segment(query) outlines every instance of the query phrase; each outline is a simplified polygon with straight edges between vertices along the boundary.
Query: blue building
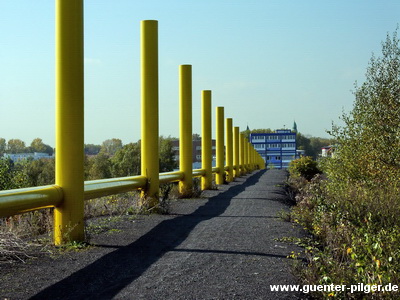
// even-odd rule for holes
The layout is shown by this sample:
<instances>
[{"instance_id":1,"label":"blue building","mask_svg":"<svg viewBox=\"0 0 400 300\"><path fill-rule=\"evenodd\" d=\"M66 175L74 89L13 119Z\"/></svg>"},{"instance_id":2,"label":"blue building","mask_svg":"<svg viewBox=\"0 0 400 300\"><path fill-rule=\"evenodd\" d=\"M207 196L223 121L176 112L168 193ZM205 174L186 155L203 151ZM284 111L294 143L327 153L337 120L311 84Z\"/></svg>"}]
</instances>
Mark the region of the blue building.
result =
<instances>
[{"instance_id":1,"label":"blue building","mask_svg":"<svg viewBox=\"0 0 400 300\"><path fill-rule=\"evenodd\" d=\"M287 129L277 130L273 133L250 133L250 141L254 147L257 152L262 156L268 168L273 168L284 169L288 168L289 164L292 160L296 159L296 129L294 126L294 130Z\"/></svg>"}]
</instances>

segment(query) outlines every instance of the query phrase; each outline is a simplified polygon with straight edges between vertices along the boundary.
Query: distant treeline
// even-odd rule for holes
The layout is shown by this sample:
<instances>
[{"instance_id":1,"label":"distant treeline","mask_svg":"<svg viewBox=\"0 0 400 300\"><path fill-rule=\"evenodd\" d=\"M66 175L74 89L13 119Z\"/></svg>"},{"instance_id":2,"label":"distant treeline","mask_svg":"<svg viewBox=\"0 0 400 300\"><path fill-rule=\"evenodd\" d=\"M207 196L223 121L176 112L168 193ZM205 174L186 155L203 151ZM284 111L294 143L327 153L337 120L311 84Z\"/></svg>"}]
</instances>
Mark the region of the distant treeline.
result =
<instances>
[{"instance_id":1,"label":"distant treeline","mask_svg":"<svg viewBox=\"0 0 400 300\"><path fill-rule=\"evenodd\" d=\"M141 173L141 152L140 141L123 145L121 140L117 139L110 139L103 142L102 145L85 145L85 180L90 180L137 175ZM36 186L55 184L55 158L33 160L35 159L30 158L16 162L6 158L0 158L0 190L4 190ZM160 137L159 141L160 153L160 172L166 172L171 171L177 168L177 163L174 158L175 154L172 144L172 138ZM23 150L21 142L21 147L18 152L11 153L23 153L34 148L32 146ZM41 147L40 152L43 152Z\"/></svg>"},{"instance_id":2,"label":"distant treeline","mask_svg":"<svg viewBox=\"0 0 400 300\"><path fill-rule=\"evenodd\" d=\"M38 138L36 138L31 142L30 146L26 146L25 142L19 139L11 139L7 141L3 138L0 138L0 156L3 156L4 153L14 154L25 153L34 153L32 152L46 153L50 155L51 156L52 155L54 151L52 147L44 143L43 143L42 139Z\"/></svg>"}]
</instances>

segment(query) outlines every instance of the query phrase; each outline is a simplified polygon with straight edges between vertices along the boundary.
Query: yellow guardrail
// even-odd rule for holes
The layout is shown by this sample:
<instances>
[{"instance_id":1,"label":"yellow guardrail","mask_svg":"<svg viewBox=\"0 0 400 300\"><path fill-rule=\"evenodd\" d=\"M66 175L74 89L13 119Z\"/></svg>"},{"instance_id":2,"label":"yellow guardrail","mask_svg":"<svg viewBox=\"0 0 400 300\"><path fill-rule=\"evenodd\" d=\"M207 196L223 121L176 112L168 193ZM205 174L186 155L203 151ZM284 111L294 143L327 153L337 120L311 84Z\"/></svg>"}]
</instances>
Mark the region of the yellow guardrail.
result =
<instances>
[{"instance_id":1,"label":"yellow guardrail","mask_svg":"<svg viewBox=\"0 0 400 300\"><path fill-rule=\"evenodd\" d=\"M147 182L147 178L143 176L133 176L131 177L116 178L87 181L84 184L84 199L87 200L101 197L131 191L137 189L145 189Z\"/></svg>"},{"instance_id":2,"label":"yellow guardrail","mask_svg":"<svg viewBox=\"0 0 400 300\"><path fill-rule=\"evenodd\" d=\"M158 138L159 134L158 87L158 22L154 20L141 21L141 175L119 178L84 181L84 134L83 39L83 0L57 0L56 5L56 180L54 185L4 191L0 191L0 218L49 207L54 207L54 243L58 245L67 241L82 241L84 237L84 200L140 189L150 206L158 205L159 184L178 182L181 195L190 195L193 187L193 177L201 177L201 186L202 190L211 188L213 172L217 184L232 181L236 177L246 174L257 168L263 169L266 163L239 131L239 127L234 127L232 118L224 118L224 107L216 107L216 166L212 168L211 99L211 91L207 90L201 92L202 110L202 168L192 170L192 65L179 65L179 123L180 130L179 171L159 173L159 157Z\"/></svg>"},{"instance_id":3,"label":"yellow guardrail","mask_svg":"<svg viewBox=\"0 0 400 300\"><path fill-rule=\"evenodd\" d=\"M170 172L160 173L159 177L159 181L161 185L162 184L174 182L178 182L183 180L184 178L184 173L180 171L176 171L174 172Z\"/></svg>"},{"instance_id":4,"label":"yellow guardrail","mask_svg":"<svg viewBox=\"0 0 400 300\"><path fill-rule=\"evenodd\" d=\"M0 217L5 217L30 211L45 208L58 206L62 202L63 198L63 191L61 187L54 185L48 185L50 186L45 186L8 190L4 191L0 191Z\"/></svg>"},{"instance_id":5,"label":"yellow guardrail","mask_svg":"<svg viewBox=\"0 0 400 300\"><path fill-rule=\"evenodd\" d=\"M192 173L192 177L204 177L206 174L206 170L204 169L194 169Z\"/></svg>"}]
</instances>

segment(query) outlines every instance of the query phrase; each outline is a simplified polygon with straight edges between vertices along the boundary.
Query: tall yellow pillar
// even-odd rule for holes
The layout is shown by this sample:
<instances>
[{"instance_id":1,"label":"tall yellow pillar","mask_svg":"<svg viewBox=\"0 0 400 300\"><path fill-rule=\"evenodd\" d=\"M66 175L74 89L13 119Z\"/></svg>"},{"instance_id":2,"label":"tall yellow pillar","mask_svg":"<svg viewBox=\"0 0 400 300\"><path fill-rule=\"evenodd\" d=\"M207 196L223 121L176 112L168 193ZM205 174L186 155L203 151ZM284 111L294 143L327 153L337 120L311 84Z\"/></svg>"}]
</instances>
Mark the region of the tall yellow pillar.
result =
<instances>
[{"instance_id":1,"label":"tall yellow pillar","mask_svg":"<svg viewBox=\"0 0 400 300\"><path fill-rule=\"evenodd\" d=\"M152 207L158 204L159 190L159 124L158 99L159 95L158 84L158 22L154 20L146 20L141 22L141 175L146 177L148 181L148 185L142 193L142 199L147 206Z\"/></svg>"},{"instance_id":2,"label":"tall yellow pillar","mask_svg":"<svg viewBox=\"0 0 400 300\"><path fill-rule=\"evenodd\" d=\"M191 196L193 187L192 170L193 159L192 156L192 105L192 65L181 65L179 68L179 118L180 122L179 153L179 161L180 169L184 174L184 178L179 183L179 191L182 196Z\"/></svg>"},{"instance_id":3,"label":"tall yellow pillar","mask_svg":"<svg viewBox=\"0 0 400 300\"><path fill-rule=\"evenodd\" d=\"M224 107L217 107L216 110L216 166L219 170L217 174L216 175L216 184L223 184L224 182L224 176L225 172L224 170L225 162L224 157L225 159L224 138Z\"/></svg>"},{"instance_id":4,"label":"tall yellow pillar","mask_svg":"<svg viewBox=\"0 0 400 300\"><path fill-rule=\"evenodd\" d=\"M201 142L202 148L202 167L205 171L205 175L201 178L201 186L202 190L211 189L212 185L212 143L211 120L211 90L203 90L202 93L202 138Z\"/></svg>"},{"instance_id":5,"label":"tall yellow pillar","mask_svg":"<svg viewBox=\"0 0 400 300\"><path fill-rule=\"evenodd\" d=\"M247 140L246 146L247 150L247 160L248 170L250 174L253 171L251 163L251 145L249 141Z\"/></svg>"},{"instance_id":6,"label":"tall yellow pillar","mask_svg":"<svg viewBox=\"0 0 400 300\"><path fill-rule=\"evenodd\" d=\"M250 173L249 163L248 158L248 139L246 138L244 138L244 168L246 172L247 173L245 174Z\"/></svg>"},{"instance_id":7,"label":"tall yellow pillar","mask_svg":"<svg viewBox=\"0 0 400 300\"><path fill-rule=\"evenodd\" d=\"M239 152L240 148L239 141L239 127L234 127L233 130L233 160L234 172L234 176L235 178L240 176L240 165L239 158L240 154Z\"/></svg>"},{"instance_id":8,"label":"tall yellow pillar","mask_svg":"<svg viewBox=\"0 0 400 300\"><path fill-rule=\"evenodd\" d=\"M241 175L245 175L246 173L244 159L245 155L244 153L244 149L245 139L244 134L240 133L239 145L240 151L239 159L240 169L240 173Z\"/></svg>"},{"instance_id":9,"label":"tall yellow pillar","mask_svg":"<svg viewBox=\"0 0 400 300\"><path fill-rule=\"evenodd\" d=\"M227 182L229 182L233 181L233 131L232 127L233 123L232 118L226 118L226 156L227 176Z\"/></svg>"},{"instance_id":10,"label":"tall yellow pillar","mask_svg":"<svg viewBox=\"0 0 400 300\"><path fill-rule=\"evenodd\" d=\"M71 241L84 241L84 235L84 117L84 71L83 60L84 56L83 37L83 0L56 0L56 7L56 174L55 183L61 187L64 195L62 204L54 209L54 241L56 245Z\"/></svg>"}]
</instances>

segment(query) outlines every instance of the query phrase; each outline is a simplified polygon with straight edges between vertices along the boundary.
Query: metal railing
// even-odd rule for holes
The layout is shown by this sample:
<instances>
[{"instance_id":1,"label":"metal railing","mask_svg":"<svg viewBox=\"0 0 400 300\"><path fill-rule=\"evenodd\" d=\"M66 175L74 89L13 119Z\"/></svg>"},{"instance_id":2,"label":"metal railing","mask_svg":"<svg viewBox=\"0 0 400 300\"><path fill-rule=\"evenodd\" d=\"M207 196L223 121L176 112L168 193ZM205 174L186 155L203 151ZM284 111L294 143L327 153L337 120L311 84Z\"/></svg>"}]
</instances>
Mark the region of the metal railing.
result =
<instances>
[{"instance_id":1,"label":"metal railing","mask_svg":"<svg viewBox=\"0 0 400 300\"><path fill-rule=\"evenodd\" d=\"M265 167L264 161L239 131L239 127L233 127L233 120L226 117L224 127L224 107L216 107L216 167L212 167L211 100L211 91L202 91L202 169L192 170L192 65L179 65L179 106L180 130L179 171L173 172L159 173L158 122L158 22L154 20L141 21L141 175L129 177L84 181L83 96L83 0L57 0L56 5L56 180L54 185L0 191L0 217L5 217L54 206L54 242L57 246L68 240L80 241L84 240L84 200L140 189L150 205L157 205L160 184L179 182L179 191L183 195L192 193L193 177L201 177L201 190L210 189L214 172L216 184L222 184L225 180L229 182L256 169Z\"/></svg>"}]
</instances>

